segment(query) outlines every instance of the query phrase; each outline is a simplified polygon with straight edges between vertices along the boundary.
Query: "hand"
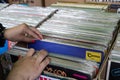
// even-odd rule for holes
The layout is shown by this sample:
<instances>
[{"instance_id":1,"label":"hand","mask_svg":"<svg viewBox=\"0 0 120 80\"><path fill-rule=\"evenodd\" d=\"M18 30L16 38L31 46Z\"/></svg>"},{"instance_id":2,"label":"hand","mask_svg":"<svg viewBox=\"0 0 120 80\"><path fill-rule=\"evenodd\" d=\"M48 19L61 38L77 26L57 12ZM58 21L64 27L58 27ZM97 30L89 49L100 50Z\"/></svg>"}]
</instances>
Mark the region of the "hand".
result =
<instances>
[{"instance_id":1,"label":"hand","mask_svg":"<svg viewBox=\"0 0 120 80\"><path fill-rule=\"evenodd\" d=\"M9 74L7 78L7 80L35 80L39 75L40 77L40 75L43 70L48 64L50 62L50 58L46 57L48 54L45 50L42 50L38 52L34 55L33 55L35 51L33 50L35 49L30 49L25 57L20 59L21 60L19 60L14 64L13 68Z\"/></svg>"},{"instance_id":2,"label":"hand","mask_svg":"<svg viewBox=\"0 0 120 80\"><path fill-rule=\"evenodd\" d=\"M14 41L20 41L31 42L36 39L41 40L42 39L42 35L40 33L37 29L33 27L29 27L28 25L24 23L24 24L19 25L13 28L12 28L5 30L4 37L9 40ZM28 37L28 35L29 35L29 36Z\"/></svg>"}]
</instances>

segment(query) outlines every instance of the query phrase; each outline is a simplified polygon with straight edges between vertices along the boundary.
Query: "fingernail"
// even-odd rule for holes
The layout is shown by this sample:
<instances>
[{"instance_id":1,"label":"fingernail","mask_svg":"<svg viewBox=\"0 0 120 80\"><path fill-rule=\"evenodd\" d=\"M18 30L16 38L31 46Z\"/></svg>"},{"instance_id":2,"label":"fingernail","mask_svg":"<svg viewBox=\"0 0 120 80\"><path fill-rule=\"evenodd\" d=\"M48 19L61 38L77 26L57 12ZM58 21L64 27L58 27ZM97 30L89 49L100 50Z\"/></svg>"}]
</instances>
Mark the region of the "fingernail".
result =
<instances>
[{"instance_id":1,"label":"fingernail","mask_svg":"<svg viewBox=\"0 0 120 80\"><path fill-rule=\"evenodd\" d=\"M43 38L42 34L41 36L39 36L40 39L44 39Z\"/></svg>"},{"instance_id":2,"label":"fingernail","mask_svg":"<svg viewBox=\"0 0 120 80\"><path fill-rule=\"evenodd\" d=\"M35 40L32 40L32 43L35 43Z\"/></svg>"},{"instance_id":3,"label":"fingernail","mask_svg":"<svg viewBox=\"0 0 120 80\"><path fill-rule=\"evenodd\" d=\"M42 38L44 37L39 37L40 40L44 39Z\"/></svg>"},{"instance_id":4,"label":"fingernail","mask_svg":"<svg viewBox=\"0 0 120 80\"><path fill-rule=\"evenodd\" d=\"M38 40L43 40L41 38Z\"/></svg>"}]
</instances>

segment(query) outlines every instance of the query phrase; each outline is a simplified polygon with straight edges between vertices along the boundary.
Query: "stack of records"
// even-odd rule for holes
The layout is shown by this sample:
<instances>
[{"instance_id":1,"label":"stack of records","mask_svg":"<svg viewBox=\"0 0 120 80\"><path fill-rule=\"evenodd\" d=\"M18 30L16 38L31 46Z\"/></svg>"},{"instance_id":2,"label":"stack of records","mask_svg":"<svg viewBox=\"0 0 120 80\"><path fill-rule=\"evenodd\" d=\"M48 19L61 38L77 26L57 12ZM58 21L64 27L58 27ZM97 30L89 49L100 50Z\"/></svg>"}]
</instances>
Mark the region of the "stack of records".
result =
<instances>
[{"instance_id":1,"label":"stack of records","mask_svg":"<svg viewBox=\"0 0 120 80\"><path fill-rule=\"evenodd\" d=\"M35 50L45 49L51 52L59 53L64 55L68 52L69 57L71 54L75 54L71 56L76 57L83 58L88 60L92 60L98 62L102 62L105 55L104 53L105 53L109 46L110 46L113 39L112 39L114 35L113 35L118 25L117 24L117 23L119 19L118 15L114 13L107 13L103 11L99 10L80 9L68 8L58 8L58 11L49 19L40 26L39 27L38 29L45 37L43 41L46 41L45 44L40 42L36 42L36 44L30 44L29 48L30 47L37 49ZM62 44L64 45L64 50L66 45L73 46L74 46L83 50L79 51L70 51L73 49L70 49L67 51L61 52L62 50L61 47L58 48L58 44L57 46L53 46L55 44L51 44L51 43ZM61 51L56 51L50 47L54 47L57 49L61 50ZM47 44L50 46L47 46L46 42L50 42L50 44ZM40 46L40 47L37 45L43 45L42 47ZM92 54L92 59L91 57ZM45 45L46 43L46 47ZM36 46L38 47L35 47ZM83 51L84 50L86 51ZM83 56L80 56L81 55Z\"/></svg>"},{"instance_id":2,"label":"stack of records","mask_svg":"<svg viewBox=\"0 0 120 80\"><path fill-rule=\"evenodd\" d=\"M106 13L100 10L88 10L74 9L68 8L64 8L60 10L54 15L54 16L43 24L39 29L43 34L44 35L52 37L56 37L61 38L73 40L87 42L96 44L105 46L106 47L108 46L110 41L113 36L113 33L117 25L118 20L119 18L116 14L110 13Z\"/></svg>"},{"instance_id":3,"label":"stack of records","mask_svg":"<svg viewBox=\"0 0 120 80\"><path fill-rule=\"evenodd\" d=\"M91 80L95 77L97 73L99 68L99 64L95 62L85 60L81 59L79 59L76 61L69 60L67 59L60 58L57 56L63 56L61 55L56 55L50 54L52 55L49 55L51 59L51 63L46 67L44 71L44 75L46 75L50 77L50 78L54 78L53 77L59 80L61 79L65 79L67 80L72 79L72 80L76 79L77 80L77 79L82 80ZM21 54L21 56L25 56L27 51L29 50L27 48L17 47L19 46L14 46L13 49L12 49L6 53L16 56L20 56Z\"/></svg>"},{"instance_id":4,"label":"stack of records","mask_svg":"<svg viewBox=\"0 0 120 80\"><path fill-rule=\"evenodd\" d=\"M118 15L114 13L107 13L103 11L99 10L80 9L64 8L59 8L57 12L49 19L40 26L39 26L38 30L44 35L44 39L41 41L37 41L28 45L29 48L33 48L37 50L45 49L46 50L51 54L52 53L58 59L60 59L64 61L65 58L66 62L70 60L70 64L71 63L75 65L71 65L68 64L70 68L69 67L70 71L72 66L76 65L76 61L80 59L80 58L92 61L96 61L97 62L102 63L103 60L105 56L105 53L108 48L111 44L111 42L113 39L114 33L115 31L118 27L117 23L119 19ZM60 67L64 68L64 62L59 62L58 60L59 63L57 64ZM59 69L56 67L59 67L51 63L52 67L52 68ZM64 55L62 56L57 56L59 55ZM77 62L79 66L80 66L78 62ZM84 80L86 79L82 79L80 80ZM92 76L91 78L93 78ZM88 80L87 78L86 80ZM49 69L49 66L48 67ZM51 69L51 66L50 67ZM86 74L86 71L85 72ZM52 72L51 73L52 75Z\"/></svg>"},{"instance_id":5,"label":"stack of records","mask_svg":"<svg viewBox=\"0 0 120 80\"><path fill-rule=\"evenodd\" d=\"M113 49L109 58L107 71L107 75L106 80L119 80L120 78L120 34L118 34L118 35L114 49Z\"/></svg>"},{"instance_id":6,"label":"stack of records","mask_svg":"<svg viewBox=\"0 0 120 80\"><path fill-rule=\"evenodd\" d=\"M14 5L11 5L8 7L0 11L0 15L3 15L1 16L0 17L0 21L5 27L9 28L14 26L18 26L16 25L23 23L27 23L27 24L32 26L36 26L42 21L46 18L53 12L57 9L49 8L35 7L30 7L21 5L17 5L13 4Z\"/></svg>"},{"instance_id":7,"label":"stack of records","mask_svg":"<svg viewBox=\"0 0 120 80\"><path fill-rule=\"evenodd\" d=\"M117 23L119 18L116 13L107 13L103 11L99 10L80 9L66 8L53 8L49 7L44 9L39 7L28 7L15 5L11 5L11 6L1 11L0 15L4 15L4 17L0 17L1 23L3 20L4 25L8 27L9 29L9 26L13 26L15 25L23 22L33 26L35 26L47 16L53 12L58 9L58 11L49 19L48 19L41 25L37 28L43 35L44 39L40 41L41 40L36 40L35 43L31 43L27 46L30 48L34 48L36 51L39 50L44 49L48 51L52 61L51 61L50 65L48 65L44 71L45 75L49 77L60 79L75 80L73 79L82 80L92 80L96 75L98 71L99 67L104 59L105 55L105 53L111 43L113 35L117 27ZM26 48L15 47L7 53L14 55L25 55L27 50ZM17 19L19 16L19 20Z\"/></svg>"}]
</instances>

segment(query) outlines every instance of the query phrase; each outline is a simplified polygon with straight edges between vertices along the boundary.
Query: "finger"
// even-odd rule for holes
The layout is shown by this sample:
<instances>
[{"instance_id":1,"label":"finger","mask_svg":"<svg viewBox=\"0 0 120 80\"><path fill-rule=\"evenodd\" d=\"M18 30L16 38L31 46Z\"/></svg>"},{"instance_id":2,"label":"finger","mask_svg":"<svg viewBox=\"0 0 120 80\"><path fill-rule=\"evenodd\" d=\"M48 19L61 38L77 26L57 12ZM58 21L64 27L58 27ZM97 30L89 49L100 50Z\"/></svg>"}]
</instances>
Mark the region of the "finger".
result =
<instances>
[{"instance_id":1,"label":"finger","mask_svg":"<svg viewBox=\"0 0 120 80\"><path fill-rule=\"evenodd\" d=\"M30 28L33 32L37 34L40 39L43 39L43 37L39 30L35 29L37 28L31 27Z\"/></svg>"},{"instance_id":2,"label":"finger","mask_svg":"<svg viewBox=\"0 0 120 80\"><path fill-rule=\"evenodd\" d=\"M35 51L35 50L31 48L31 50L30 48L26 55L26 57L29 57L34 55Z\"/></svg>"},{"instance_id":3,"label":"finger","mask_svg":"<svg viewBox=\"0 0 120 80\"><path fill-rule=\"evenodd\" d=\"M51 59L48 57L46 57L41 63L39 66L39 72L41 73L44 69L50 62Z\"/></svg>"},{"instance_id":4,"label":"finger","mask_svg":"<svg viewBox=\"0 0 120 80\"><path fill-rule=\"evenodd\" d=\"M29 42L33 42L31 41L35 40L35 38L23 36L21 37L22 41Z\"/></svg>"},{"instance_id":5,"label":"finger","mask_svg":"<svg viewBox=\"0 0 120 80\"><path fill-rule=\"evenodd\" d=\"M26 31L26 33L36 39L42 40L41 39L40 37L39 39L39 37L35 32L28 28Z\"/></svg>"},{"instance_id":6,"label":"finger","mask_svg":"<svg viewBox=\"0 0 120 80\"><path fill-rule=\"evenodd\" d=\"M44 50L39 51L36 55L37 55L37 60L36 61L37 63L41 63L48 54L48 52Z\"/></svg>"}]
</instances>

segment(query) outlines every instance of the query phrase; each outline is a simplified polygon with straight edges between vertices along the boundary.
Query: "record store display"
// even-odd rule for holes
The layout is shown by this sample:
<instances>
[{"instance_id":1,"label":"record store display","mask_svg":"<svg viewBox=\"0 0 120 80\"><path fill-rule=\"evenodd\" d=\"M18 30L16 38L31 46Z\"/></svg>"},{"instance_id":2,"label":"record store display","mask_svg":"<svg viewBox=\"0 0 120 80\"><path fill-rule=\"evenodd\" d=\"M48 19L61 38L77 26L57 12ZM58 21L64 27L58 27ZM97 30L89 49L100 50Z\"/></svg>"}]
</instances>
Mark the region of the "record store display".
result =
<instances>
[{"instance_id":1,"label":"record store display","mask_svg":"<svg viewBox=\"0 0 120 80\"><path fill-rule=\"evenodd\" d=\"M19 5L10 5L10 6L0 11L0 21L5 27L9 28L17 25L23 23L27 23L28 25L35 26L43 35L44 39L40 40L35 40L35 42L33 43L28 43L28 47L26 48L15 46L9 51L7 52L6 53L16 57L20 55L24 56L28 50L29 48L33 48L37 51L43 49L47 50L52 61L51 62L45 69L43 74L37 79L36 80L42 79L44 78L49 80L53 79L54 80L93 80L96 76L107 53L105 52L108 52L108 48L112 45L114 39L115 33L118 28L119 27L117 23L120 18L117 14L104 12L103 10L75 8L55 7L48 7L44 8L38 7L31 7ZM39 25L37 24L42 23Z\"/></svg>"},{"instance_id":2,"label":"record store display","mask_svg":"<svg viewBox=\"0 0 120 80\"><path fill-rule=\"evenodd\" d=\"M4 26L8 28L15 26L19 25L17 24L25 23L29 25L34 26L36 27L39 23L49 16L50 14L56 10L57 9L49 8L35 7L31 7L20 5L12 4L14 5L11 5L4 9L0 11L0 15L3 15L1 16L0 17L0 21L3 25Z\"/></svg>"}]
</instances>

